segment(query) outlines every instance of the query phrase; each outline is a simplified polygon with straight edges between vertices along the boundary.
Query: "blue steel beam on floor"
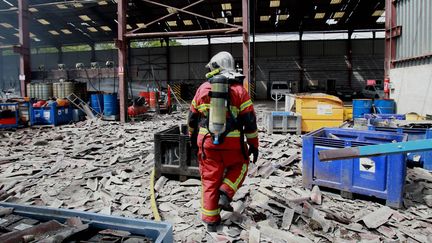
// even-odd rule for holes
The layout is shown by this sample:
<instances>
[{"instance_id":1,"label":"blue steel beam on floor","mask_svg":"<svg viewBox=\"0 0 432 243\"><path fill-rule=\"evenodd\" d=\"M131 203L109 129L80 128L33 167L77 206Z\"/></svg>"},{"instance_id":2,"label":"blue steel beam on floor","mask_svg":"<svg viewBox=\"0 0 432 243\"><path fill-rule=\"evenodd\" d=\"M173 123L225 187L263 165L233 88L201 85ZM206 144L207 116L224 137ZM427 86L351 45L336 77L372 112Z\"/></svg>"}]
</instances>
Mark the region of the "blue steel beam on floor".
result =
<instances>
[{"instance_id":1,"label":"blue steel beam on floor","mask_svg":"<svg viewBox=\"0 0 432 243\"><path fill-rule=\"evenodd\" d=\"M432 139L426 139L424 140L417 140L405 142L374 145L337 149L321 151L318 153L320 161L329 161L346 159L353 158L370 157L383 155L403 153L414 152L432 151Z\"/></svg>"}]
</instances>

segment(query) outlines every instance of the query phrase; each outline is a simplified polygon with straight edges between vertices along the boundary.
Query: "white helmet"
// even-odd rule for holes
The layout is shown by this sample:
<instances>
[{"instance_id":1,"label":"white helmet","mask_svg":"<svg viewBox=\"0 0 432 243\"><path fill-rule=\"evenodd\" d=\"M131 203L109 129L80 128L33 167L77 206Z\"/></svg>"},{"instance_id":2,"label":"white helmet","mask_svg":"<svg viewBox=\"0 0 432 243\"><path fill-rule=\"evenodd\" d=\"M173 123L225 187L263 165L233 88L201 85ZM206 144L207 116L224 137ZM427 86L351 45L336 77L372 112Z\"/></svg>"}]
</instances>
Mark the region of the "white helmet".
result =
<instances>
[{"instance_id":1,"label":"white helmet","mask_svg":"<svg viewBox=\"0 0 432 243\"><path fill-rule=\"evenodd\" d=\"M206 65L206 68L208 68L212 71L218 68L222 70L220 71L234 71L234 59L230 53L225 51L221 51L223 52L220 52L211 58L210 62Z\"/></svg>"}]
</instances>

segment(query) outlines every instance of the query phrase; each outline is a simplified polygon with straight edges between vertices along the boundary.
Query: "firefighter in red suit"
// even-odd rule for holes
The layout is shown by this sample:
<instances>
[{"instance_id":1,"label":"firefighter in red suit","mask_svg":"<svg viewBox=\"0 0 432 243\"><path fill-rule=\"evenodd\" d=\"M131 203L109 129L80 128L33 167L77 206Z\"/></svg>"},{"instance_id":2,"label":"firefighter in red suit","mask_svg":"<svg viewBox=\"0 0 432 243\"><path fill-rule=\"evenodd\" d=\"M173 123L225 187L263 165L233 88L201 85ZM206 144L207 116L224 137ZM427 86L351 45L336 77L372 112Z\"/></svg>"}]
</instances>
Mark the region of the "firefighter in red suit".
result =
<instances>
[{"instance_id":1,"label":"firefighter in red suit","mask_svg":"<svg viewBox=\"0 0 432 243\"><path fill-rule=\"evenodd\" d=\"M255 111L249 95L242 85L244 77L234 71L234 60L229 52L221 52L214 56L207 66L211 72L206 75L209 79L198 88L191 105L188 119L189 131L191 137L192 145L198 146L198 158L202 184L201 209L202 220L208 225L208 231L215 232L221 220L220 210L232 211L230 203L234 195L242 184L247 174L250 154L252 154L255 162L258 156L258 136ZM211 105L212 97L220 98L225 97L227 101L222 114L226 114L226 128L224 133L216 140L209 127L209 119L212 108L217 109ZM226 97L222 94L216 95L212 88L212 80L216 78L227 78L229 82Z\"/></svg>"}]
</instances>

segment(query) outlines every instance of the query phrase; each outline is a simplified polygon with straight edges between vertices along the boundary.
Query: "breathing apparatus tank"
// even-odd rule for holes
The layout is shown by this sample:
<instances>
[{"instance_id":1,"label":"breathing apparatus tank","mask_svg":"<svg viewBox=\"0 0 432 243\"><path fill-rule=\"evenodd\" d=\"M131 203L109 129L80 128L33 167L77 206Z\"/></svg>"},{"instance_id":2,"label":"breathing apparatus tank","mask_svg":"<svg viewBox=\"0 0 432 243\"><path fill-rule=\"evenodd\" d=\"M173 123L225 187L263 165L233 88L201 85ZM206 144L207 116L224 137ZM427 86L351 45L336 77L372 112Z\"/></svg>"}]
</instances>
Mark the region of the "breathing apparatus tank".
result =
<instances>
[{"instance_id":1,"label":"breathing apparatus tank","mask_svg":"<svg viewBox=\"0 0 432 243\"><path fill-rule=\"evenodd\" d=\"M213 136L213 144L220 144L221 136L226 130L226 121L227 123L226 114L227 110L228 98L229 92L228 94L229 85L228 78L223 75L215 75L210 80L211 87L210 98L210 104L209 127L209 131Z\"/></svg>"},{"instance_id":2,"label":"breathing apparatus tank","mask_svg":"<svg viewBox=\"0 0 432 243\"><path fill-rule=\"evenodd\" d=\"M209 94L210 98L210 109L208 129L212 136L213 144L219 144L223 142L223 135L227 128L227 116L229 93L229 73L234 71L234 59L231 54L225 51L222 51L215 55L206 66L210 71L205 77L209 79L211 86L211 90Z\"/></svg>"}]
</instances>

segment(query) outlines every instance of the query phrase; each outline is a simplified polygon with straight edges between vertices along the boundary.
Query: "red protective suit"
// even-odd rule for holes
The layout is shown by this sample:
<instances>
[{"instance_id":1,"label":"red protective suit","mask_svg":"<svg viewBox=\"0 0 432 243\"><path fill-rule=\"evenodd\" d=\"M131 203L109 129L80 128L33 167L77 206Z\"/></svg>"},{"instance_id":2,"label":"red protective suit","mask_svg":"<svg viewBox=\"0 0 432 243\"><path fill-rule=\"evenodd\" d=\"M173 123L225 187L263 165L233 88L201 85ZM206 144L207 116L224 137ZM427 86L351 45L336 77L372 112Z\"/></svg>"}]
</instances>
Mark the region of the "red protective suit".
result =
<instances>
[{"instance_id":1,"label":"red protective suit","mask_svg":"<svg viewBox=\"0 0 432 243\"><path fill-rule=\"evenodd\" d=\"M199 148L199 152L198 156L202 185L202 206L201 211L203 221L207 223L214 223L220 221L220 211L218 203L220 192L225 193L231 199L242 184L247 174L249 160L242 151L241 146L247 146L240 142L240 130L229 131L222 144L214 145L207 129L203 122L208 117L210 105L209 91L211 91L211 83L205 82L198 89L190 107L189 120L189 130L193 142L194 138L194 134L197 135L197 144ZM227 112L227 116L234 116L243 131L249 145L258 148L258 136L255 113L252 102L247 92L241 84L231 84L229 93L230 95L230 107L231 113ZM243 151L247 153L247 147Z\"/></svg>"}]
</instances>

